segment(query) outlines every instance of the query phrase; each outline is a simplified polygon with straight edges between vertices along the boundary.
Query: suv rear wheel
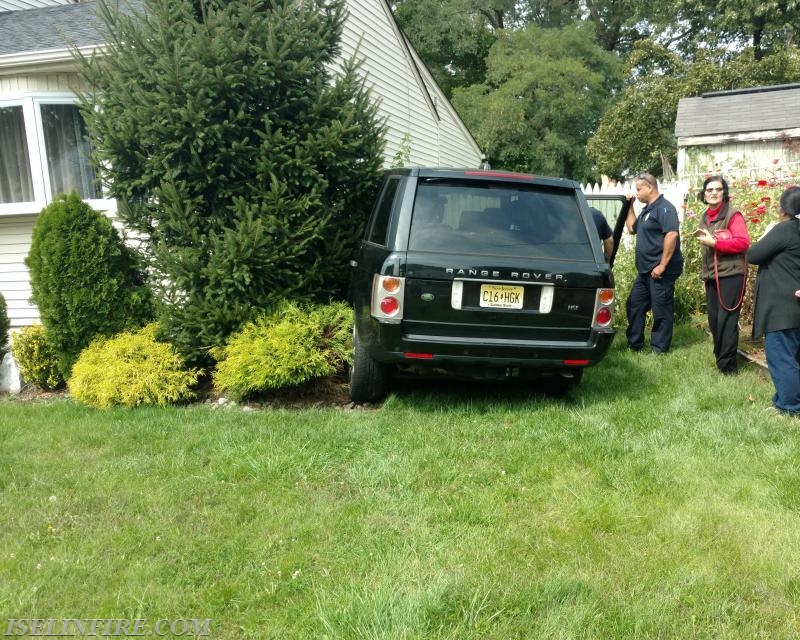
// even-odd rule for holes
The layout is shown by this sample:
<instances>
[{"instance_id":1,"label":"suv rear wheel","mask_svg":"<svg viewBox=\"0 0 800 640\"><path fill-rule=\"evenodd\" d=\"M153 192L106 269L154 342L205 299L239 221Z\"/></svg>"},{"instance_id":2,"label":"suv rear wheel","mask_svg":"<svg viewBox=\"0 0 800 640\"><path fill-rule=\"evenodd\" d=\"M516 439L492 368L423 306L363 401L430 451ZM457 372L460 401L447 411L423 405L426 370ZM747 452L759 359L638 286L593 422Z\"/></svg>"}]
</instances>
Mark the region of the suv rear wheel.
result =
<instances>
[{"instance_id":1,"label":"suv rear wheel","mask_svg":"<svg viewBox=\"0 0 800 640\"><path fill-rule=\"evenodd\" d=\"M353 333L354 355L353 363L349 371L350 398L353 402L375 402L383 400L387 394L388 388L389 371L387 366L374 360L369 354L360 340L354 326Z\"/></svg>"}]
</instances>

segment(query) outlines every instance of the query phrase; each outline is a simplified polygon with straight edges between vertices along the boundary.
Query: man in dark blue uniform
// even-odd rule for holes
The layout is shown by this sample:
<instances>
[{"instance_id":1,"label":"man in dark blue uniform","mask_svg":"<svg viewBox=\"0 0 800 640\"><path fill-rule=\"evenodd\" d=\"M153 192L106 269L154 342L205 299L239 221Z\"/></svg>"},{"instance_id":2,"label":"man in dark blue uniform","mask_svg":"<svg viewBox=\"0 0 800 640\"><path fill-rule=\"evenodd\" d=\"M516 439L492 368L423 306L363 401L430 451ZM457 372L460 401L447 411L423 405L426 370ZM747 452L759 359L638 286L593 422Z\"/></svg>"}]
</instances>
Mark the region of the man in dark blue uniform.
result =
<instances>
[{"instance_id":1,"label":"man in dark blue uniform","mask_svg":"<svg viewBox=\"0 0 800 640\"><path fill-rule=\"evenodd\" d=\"M637 199L645 205L638 218L630 206L626 223L628 232L637 236L635 258L638 275L634 281L626 306L628 325L626 332L629 349L639 351L643 348L646 317L649 310L653 315L653 326L651 336L651 346L653 353L660 354L668 351L672 340L674 319L674 286L683 269L683 258L680 246L678 214L675 207L660 194L656 178L647 172L637 176L635 183Z\"/></svg>"},{"instance_id":2,"label":"man in dark blue uniform","mask_svg":"<svg viewBox=\"0 0 800 640\"><path fill-rule=\"evenodd\" d=\"M590 207L590 211L599 236L602 242L605 260L610 263L613 252L614 244L613 233L606 219L601 211L594 207Z\"/></svg>"}]
</instances>

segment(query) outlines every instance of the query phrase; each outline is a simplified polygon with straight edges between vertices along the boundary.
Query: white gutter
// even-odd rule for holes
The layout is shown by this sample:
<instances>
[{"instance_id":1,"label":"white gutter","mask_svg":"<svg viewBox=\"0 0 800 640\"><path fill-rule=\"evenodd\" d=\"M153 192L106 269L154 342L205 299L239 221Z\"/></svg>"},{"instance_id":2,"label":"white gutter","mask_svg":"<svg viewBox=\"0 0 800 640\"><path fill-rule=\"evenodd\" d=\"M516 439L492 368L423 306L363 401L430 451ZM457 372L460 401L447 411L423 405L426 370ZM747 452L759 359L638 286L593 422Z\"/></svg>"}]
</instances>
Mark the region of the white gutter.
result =
<instances>
[{"instance_id":1,"label":"white gutter","mask_svg":"<svg viewBox=\"0 0 800 640\"><path fill-rule=\"evenodd\" d=\"M10 54L0 55L0 75L13 75L25 72L34 68L38 71L45 71L68 70L74 68L73 49L69 48L58 48L60 49L40 50ZM86 45L81 47L77 47L77 51L86 56L104 55L107 49L106 45Z\"/></svg>"}]
</instances>

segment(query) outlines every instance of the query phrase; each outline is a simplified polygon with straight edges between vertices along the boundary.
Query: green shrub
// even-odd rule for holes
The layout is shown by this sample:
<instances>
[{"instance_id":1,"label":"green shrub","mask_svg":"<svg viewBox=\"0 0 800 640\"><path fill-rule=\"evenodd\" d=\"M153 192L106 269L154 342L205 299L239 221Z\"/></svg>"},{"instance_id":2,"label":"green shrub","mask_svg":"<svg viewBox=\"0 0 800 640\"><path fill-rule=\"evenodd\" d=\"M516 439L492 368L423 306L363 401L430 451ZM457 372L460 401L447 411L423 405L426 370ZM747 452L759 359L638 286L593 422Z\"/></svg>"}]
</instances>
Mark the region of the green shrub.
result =
<instances>
[{"instance_id":1,"label":"green shrub","mask_svg":"<svg viewBox=\"0 0 800 640\"><path fill-rule=\"evenodd\" d=\"M45 390L54 390L64 385L64 379L60 372L58 355L53 347L45 328L38 324L23 328L14 334L11 345L11 352L20 370L23 381L32 383Z\"/></svg>"},{"instance_id":2,"label":"green shrub","mask_svg":"<svg viewBox=\"0 0 800 640\"><path fill-rule=\"evenodd\" d=\"M352 358L352 309L344 303L336 302L328 305L302 306L292 303L283 303L275 313L258 317L232 336L225 347L219 351L219 361L214 377L215 388L239 398L268 390L301 384L314 378L333 374Z\"/></svg>"},{"instance_id":3,"label":"green shrub","mask_svg":"<svg viewBox=\"0 0 800 640\"><path fill-rule=\"evenodd\" d=\"M123 332L111 338L99 337L83 350L72 368L72 374L68 381L68 387L71 395L84 404L97 408L108 408L112 406L165 405L190 399L193 395L192 388L196 383L201 372L197 369L187 369L182 359L171 345L156 340L156 324L151 324L136 332Z\"/></svg>"},{"instance_id":4,"label":"green shrub","mask_svg":"<svg viewBox=\"0 0 800 640\"><path fill-rule=\"evenodd\" d=\"M0 293L0 362L8 351L9 343L9 338L10 322L7 311L7 305L4 296Z\"/></svg>"},{"instance_id":5,"label":"green shrub","mask_svg":"<svg viewBox=\"0 0 800 640\"><path fill-rule=\"evenodd\" d=\"M58 197L41 212L34 227L31 246L26 262L30 270L32 301L37 305L49 338L58 355L61 374L67 378L71 366L78 354L96 335L112 335L121 330L139 327L152 317L151 296L132 250L125 245L108 219L102 214L93 210L73 193Z\"/></svg>"}]
</instances>

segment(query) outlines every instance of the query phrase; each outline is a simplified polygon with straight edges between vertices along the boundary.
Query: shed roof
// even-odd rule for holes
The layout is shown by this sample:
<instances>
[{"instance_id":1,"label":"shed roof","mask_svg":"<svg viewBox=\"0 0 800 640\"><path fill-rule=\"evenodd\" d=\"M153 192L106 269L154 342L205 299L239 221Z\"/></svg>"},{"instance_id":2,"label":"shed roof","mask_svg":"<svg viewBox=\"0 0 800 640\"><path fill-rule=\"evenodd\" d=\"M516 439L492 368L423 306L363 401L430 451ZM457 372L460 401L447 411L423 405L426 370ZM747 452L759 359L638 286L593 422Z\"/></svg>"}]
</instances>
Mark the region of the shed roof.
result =
<instances>
[{"instance_id":1,"label":"shed roof","mask_svg":"<svg viewBox=\"0 0 800 640\"><path fill-rule=\"evenodd\" d=\"M0 12L0 56L55 49L64 49L69 46L103 45L104 40L99 31L99 22L95 14L95 2L82 2L84 3L53 6L16 11Z\"/></svg>"},{"instance_id":2,"label":"shed roof","mask_svg":"<svg viewBox=\"0 0 800 640\"><path fill-rule=\"evenodd\" d=\"M781 85L708 93L698 97L684 98L679 101L675 128L675 136L683 137L792 129L800 127L800 84Z\"/></svg>"}]
</instances>

